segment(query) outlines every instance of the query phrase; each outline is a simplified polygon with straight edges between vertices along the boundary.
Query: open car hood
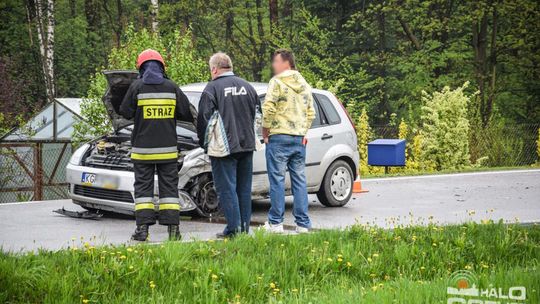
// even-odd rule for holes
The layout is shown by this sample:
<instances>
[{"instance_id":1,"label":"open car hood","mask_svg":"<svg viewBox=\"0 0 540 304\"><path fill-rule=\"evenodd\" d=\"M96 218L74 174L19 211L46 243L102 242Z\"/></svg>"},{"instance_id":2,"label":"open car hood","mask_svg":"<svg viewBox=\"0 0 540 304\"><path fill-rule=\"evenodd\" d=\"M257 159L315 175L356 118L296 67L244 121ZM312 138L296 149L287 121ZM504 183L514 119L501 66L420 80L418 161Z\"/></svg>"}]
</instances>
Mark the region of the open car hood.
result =
<instances>
[{"instance_id":1,"label":"open car hood","mask_svg":"<svg viewBox=\"0 0 540 304\"><path fill-rule=\"evenodd\" d=\"M116 132L134 123L133 120L125 119L120 113L120 106L128 89L132 82L136 80L139 72L130 70L110 70L103 72L107 80L108 86L102 99L115 131ZM196 128L194 123L177 121L177 123L194 132ZM190 104L192 114L195 118L197 112L194 106Z\"/></svg>"},{"instance_id":2,"label":"open car hood","mask_svg":"<svg viewBox=\"0 0 540 304\"><path fill-rule=\"evenodd\" d=\"M138 72L134 71L119 70L103 71L107 80L108 86L106 91L102 99L115 131L116 132L125 127L134 123L133 120L125 119L120 113L120 106L127 91L132 82L137 79Z\"/></svg>"}]
</instances>

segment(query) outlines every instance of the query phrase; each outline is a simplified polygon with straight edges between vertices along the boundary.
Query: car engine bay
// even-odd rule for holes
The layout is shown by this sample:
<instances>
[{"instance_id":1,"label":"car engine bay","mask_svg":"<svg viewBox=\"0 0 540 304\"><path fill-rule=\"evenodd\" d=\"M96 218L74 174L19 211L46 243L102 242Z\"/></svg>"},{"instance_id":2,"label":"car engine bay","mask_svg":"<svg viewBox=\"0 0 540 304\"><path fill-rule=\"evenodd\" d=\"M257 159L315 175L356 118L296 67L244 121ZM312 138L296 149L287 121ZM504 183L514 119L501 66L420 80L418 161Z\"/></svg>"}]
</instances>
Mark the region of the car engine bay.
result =
<instances>
[{"instance_id":1,"label":"car engine bay","mask_svg":"<svg viewBox=\"0 0 540 304\"><path fill-rule=\"evenodd\" d=\"M133 164L130 157L131 151L131 143L129 134L115 134L111 135L108 135L90 143L90 147L82 160L82 165L90 167L126 171L133 171ZM179 172L182 167L184 156L190 151L199 147L197 139L192 137L182 135L178 135L178 139L177 143L179 151L178 167Z\"/></svg>"}]
</instances>

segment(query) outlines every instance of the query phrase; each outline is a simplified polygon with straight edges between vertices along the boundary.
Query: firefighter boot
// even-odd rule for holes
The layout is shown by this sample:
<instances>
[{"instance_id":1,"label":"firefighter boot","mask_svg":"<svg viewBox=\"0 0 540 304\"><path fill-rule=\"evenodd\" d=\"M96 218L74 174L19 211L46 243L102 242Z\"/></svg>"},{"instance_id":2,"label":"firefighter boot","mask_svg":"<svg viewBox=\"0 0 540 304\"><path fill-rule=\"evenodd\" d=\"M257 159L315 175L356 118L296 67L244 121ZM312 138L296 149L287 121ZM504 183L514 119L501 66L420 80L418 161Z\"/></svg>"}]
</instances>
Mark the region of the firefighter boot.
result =
<instances>
[{"instance_id":1,"label":"firefighter boot","mask_svg":"<svg viewBox=\"0 0 540 304\"><path fill-rule=\"evenodd\" d=\"M179 225L168 225L168 230L169 240L172 241L177 241L181 239L181 235L179 229Z\"/></svg>"},{"instance_id":2,"label":"firefighter boot","mask_svg":"<svg viewBox=\"0 0 540 304\"><path fill-rule=\"evenodd\" d=\"M149 226L145 224L141 225L137 225L136 229L132 236L132 240L141 241L147 241L149 234Z\"/></svg>"}]
</instances>

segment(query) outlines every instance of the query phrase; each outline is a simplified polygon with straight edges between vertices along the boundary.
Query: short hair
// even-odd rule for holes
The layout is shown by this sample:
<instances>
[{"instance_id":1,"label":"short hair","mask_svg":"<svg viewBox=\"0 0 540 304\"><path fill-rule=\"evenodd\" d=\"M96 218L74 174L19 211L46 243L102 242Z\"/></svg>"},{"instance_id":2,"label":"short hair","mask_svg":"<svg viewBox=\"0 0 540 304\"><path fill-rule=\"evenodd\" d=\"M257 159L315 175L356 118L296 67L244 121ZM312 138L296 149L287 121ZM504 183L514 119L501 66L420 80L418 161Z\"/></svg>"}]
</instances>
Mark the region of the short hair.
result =
<instances>
[{"instance_id":1,"label":"short hair","mask_svg":"<svg viewBox=\"0 0 540 304\"><path fill-rule=\"evenodd\" d=\"M290 50L281 48L275 51L272 57L272 60L275 56L280 55L283 60L289 62L289 64L292 69L296 69L294 54Z\"/></svg>"},{"instance_id":2,"label":"short hair","mask_svg":"<svg viewBox=\"0 0 540 304\"><path fill-rule=\"evenodd\" d=\"M227 54L222 52L219 52L214 54L210 57L209 62L210 69L214 68L221 69L227 69L232 70L233 68L232 60L231 59Z\"/></svg>"}]
</instances>

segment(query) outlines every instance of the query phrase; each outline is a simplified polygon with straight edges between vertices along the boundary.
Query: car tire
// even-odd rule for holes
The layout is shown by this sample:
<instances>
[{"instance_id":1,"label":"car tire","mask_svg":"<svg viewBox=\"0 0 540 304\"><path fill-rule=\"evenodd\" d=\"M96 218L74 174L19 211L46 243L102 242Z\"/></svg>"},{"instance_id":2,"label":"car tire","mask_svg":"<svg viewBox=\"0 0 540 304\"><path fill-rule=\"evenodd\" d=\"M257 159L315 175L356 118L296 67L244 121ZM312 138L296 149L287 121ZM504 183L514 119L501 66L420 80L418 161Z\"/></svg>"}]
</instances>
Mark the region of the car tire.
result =
<instances>
[{"instance_id":1,"label":"car tire","mask_svg":"<svg viewBox=\"0 0 540 304\"><path fill-rule=\"evenodd\" d=\"M216 192L213 183L212 175L208 172L197 177L194 183L194 201L197 206L196 211L199 216L207 218L215 218L224 216L218 203L217 193Z\"/></svg>"},{"instance_id":2,"label":"car tire","mask_svg":"<svg viewBox=\"0 0 540 304\"><path fill-rule=\"evenodd\" d=\"M317 194L318 199L324 206L331 207L341 207L347 204L352 195L354 176L353 171L348 163L342 160L337 160L330 165L327 170L323 179L322 184Z\"/></svg>"}]
</instances>

